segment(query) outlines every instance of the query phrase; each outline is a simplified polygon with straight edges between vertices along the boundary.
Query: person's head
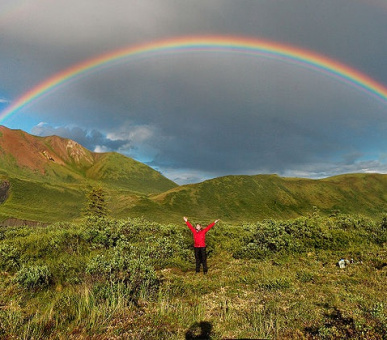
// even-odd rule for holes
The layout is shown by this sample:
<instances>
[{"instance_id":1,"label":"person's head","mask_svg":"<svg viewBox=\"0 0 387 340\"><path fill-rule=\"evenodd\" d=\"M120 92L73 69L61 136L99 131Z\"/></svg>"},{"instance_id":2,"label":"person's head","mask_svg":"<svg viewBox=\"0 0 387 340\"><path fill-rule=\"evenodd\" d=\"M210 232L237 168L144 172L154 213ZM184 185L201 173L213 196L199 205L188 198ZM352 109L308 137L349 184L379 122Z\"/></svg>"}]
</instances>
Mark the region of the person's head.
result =
<instances>
[{"instance_id":1,"label":"person's head","mask_svg":"<svg viewBox=\"0 0 387 340\"><path fill-rule=\"evenodd\" d=\"M199 231L203 228L202 227L200 224L196 224L195 230L196 229L198 231Z\"/></svg>"}]
</instances>

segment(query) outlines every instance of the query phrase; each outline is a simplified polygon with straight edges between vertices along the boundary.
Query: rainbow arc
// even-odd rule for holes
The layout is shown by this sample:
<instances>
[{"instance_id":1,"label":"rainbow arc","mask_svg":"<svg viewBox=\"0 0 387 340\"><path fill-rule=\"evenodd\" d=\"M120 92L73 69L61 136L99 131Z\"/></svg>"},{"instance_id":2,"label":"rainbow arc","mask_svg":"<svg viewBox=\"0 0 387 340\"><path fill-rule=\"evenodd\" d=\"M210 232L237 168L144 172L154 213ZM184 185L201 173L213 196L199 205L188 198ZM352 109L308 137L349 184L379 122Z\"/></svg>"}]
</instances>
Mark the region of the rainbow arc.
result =
<instances>
[{"instance_id":1,"label":"rainbow arc","mask_svg":"<svg viewBox=\"0 0 387 340\"><path fill-rule=\"evenodd\" d=\"M112 51L102 55L83 61L57 73L38 84L15 100L0 113L0 122L11 115L16 113L25 107L69 81L105 66L121 61L129 61L137 57L157 56L161 54L176 53L205 52L205 51L218 52L238 53L278 58L286 62L294 63L329 75L380 99L387 104L387 87L361 72L345 64L312 51L285 44L264 40L241 37L215 36L194 36L192 37L182 37L169 39L132 46Z\"/></svg>"}]
</instances>

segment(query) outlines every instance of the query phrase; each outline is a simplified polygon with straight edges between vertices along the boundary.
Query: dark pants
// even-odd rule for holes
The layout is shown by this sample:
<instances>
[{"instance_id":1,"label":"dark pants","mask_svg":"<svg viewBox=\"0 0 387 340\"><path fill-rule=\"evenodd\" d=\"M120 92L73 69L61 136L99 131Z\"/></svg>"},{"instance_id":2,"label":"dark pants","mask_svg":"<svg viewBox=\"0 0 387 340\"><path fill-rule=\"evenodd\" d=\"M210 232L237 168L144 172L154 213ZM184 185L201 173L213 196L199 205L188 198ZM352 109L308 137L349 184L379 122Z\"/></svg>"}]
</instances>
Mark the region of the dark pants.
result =
<instances>
[{"instance_id":1,"label":"dark pants","mask_svg":"<svg viewBox=\"0 0 387 340\"><path fill-rule=\"evenodd\" d=\"M206 247L194 247L195 256L196 264L196 271L197 273L200 272L200 266L202 263L203 267L203 272L206 273L207 273L208 269L207 264L207 260Z\"/></svg>"}]
</instances>

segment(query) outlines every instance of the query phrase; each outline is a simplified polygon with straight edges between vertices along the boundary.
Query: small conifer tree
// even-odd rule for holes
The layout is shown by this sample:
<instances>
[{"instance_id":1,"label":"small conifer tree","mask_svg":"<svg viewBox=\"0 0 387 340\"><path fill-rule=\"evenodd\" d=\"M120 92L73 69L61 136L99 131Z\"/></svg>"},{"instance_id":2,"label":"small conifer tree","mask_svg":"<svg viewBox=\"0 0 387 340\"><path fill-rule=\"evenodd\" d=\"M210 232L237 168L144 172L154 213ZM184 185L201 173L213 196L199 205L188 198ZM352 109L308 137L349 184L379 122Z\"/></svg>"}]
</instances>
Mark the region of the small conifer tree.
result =
<instances>
[{"instance_id":1,"label":"small conifer tree","mask_svg":"<svg viewBox=\"0 0 387 340\"><path fill-rule=\"evenodd\" d=\"M108 215L108 211L106 198L106 194L102 187L98 187L90 190L87 194L87 205L85 211L85 215L89 217L94 217L103 218L107 216Z\"/></svg>"}]
</instances>

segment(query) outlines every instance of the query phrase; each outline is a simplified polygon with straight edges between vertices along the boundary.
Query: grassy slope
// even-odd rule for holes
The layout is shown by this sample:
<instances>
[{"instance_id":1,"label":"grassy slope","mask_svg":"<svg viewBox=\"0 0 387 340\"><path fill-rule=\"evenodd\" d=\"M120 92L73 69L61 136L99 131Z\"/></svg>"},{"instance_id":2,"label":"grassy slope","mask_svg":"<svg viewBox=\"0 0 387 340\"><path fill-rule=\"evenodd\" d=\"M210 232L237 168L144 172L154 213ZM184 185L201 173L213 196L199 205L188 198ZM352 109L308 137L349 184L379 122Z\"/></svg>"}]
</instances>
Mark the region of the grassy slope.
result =
<instances>
[{"instance_id":1,"label":"grassy slope","mask_svg":"<svg viewBox=\"0 0 387 340\"><path fill-rule=\"evenodd\" d=\"M104 187L109 199L109 208L114 216L125 216L125 211L138 201L145 200L148 194L161 192L177 185L150 168L140 163L117 154L105 154L83 176L81 172L72 171L70 167L64 167L52 163L44 175L38 172L32 172L26 169L16 167L12 167L12 162L7 166L3 163L0 169L0 176L4 179L8 179L11 184L11 190L7 201L0 206L0 221L13 216L20 219L52 222L59 220L71 220L81 216L81 210L84 206L86 192L93 186L100 186ZM131 215L139 215L134 211Z\"/></svg>"},{"instance_id":2,"label":"grassy slope","mask_svg":"<svg viewBox=\"0 0 387 340\"><path fill-rule=\"evenodd\" d=\"M177 186L175 183L163 176L158 172L142 163L126 157L118 153L106 153L98 155L97 161L92 167L87 170L86 175L88 178L104 182L110 186L116 187L120 189L125 189L143 194L146 194L165 191Z\"/></svg>"},{"instance_id":3,"label":"grassy slope","mask_svg":"<svg viewBox=\"0 0 387 340\"><path fill-rule=\"evenodd\" d=\"M291 178L282 178L275 175L240 176L229 176L206 181L199 184L182 186L153 197L153 201L157 203L159 209L163 209L177 215L187 214L195 218L211 219L217 217L227 220L242 221L266 218L290 218L311 213L315 207L328 215L338 209L344 213L358 213L372 216L387 210L387 176L375 174L353 174L318 180Z\"/></svg>"},{"instance_id":4,"label":"grassy slope","mask_svg":"<svg viewBox=\"0 0 387 340\"><path fill-rule=\"evenodd\" d=\"M76 185L59 185L30 180L15 178L9 178L11 186L10 194L7 200L0 207L0 221L12 217L26 220L48 222L54 222L60 220L71 220L80 216L80 209L84 206L85 196L85 190Z\"/></svg>"},{"instance_id":5,"label":"grassy slope","mask_svg":"<svg viewBox=\"0 0 387 340\"><path fill-rule=\"evenodd\" d=\"M147 193L140 192L141 188L141 183L134 186L127 185L133 190L125 189L120 189L117 182L111 184L107 181L85 179L81 180L77 179L73 176L66 176L63 181L48 181L15 177L9 177L0 173L0 178L6 179L10 182L11 186L8 199L4 203L0 205L0 221L9 218L15 218L34 221L49 222L61 221L79 219L82 215L82 210L85 206L86 194L92 187L102 186L107 194L108 206L112 216L119 217L144 215L135 209L129 214L126 213L128 209L132 208L136 203L144 200L148 203ZM145 185L147 192L151 190L151 185ZM157 193L157 188L152 191Z\"/></svg>"},{"instance_id":6,"label":"grassy slope","mask_svg":"<svg viewBox=\"0 0 387 340\"><path fill-rule=\"evenodd\" d=\"M154 173L147 169L138 171L122 167L120 163L122 159L116 154L104 156L87 174L94 180L79 181L78 175L72 175L60 169L50 168L56 175L56 181L45 181L11 178L12 194L6 203L0 207L0 216L7 216L44 221L65 220L79 216L84 200L84 193L93 185L103 184L108 194L110 210L113 216L119 217L132 216L145 216L159 221L172 222L184 215L203 223L215 218L231 221L248 221L267 218L290 218L311 213L316 206L324 214L330 214L338 210L344 213L357 213L370 216L378 215L387 210L387 176L375 174L357 174L345 175L319 180L284 178L273 175L241 176L229 176L215 179L196 184L177 187L157 195L149 196L150 190L159 191L173 184L168 180L160 181Z\"/></svg>"}]
</instances>

